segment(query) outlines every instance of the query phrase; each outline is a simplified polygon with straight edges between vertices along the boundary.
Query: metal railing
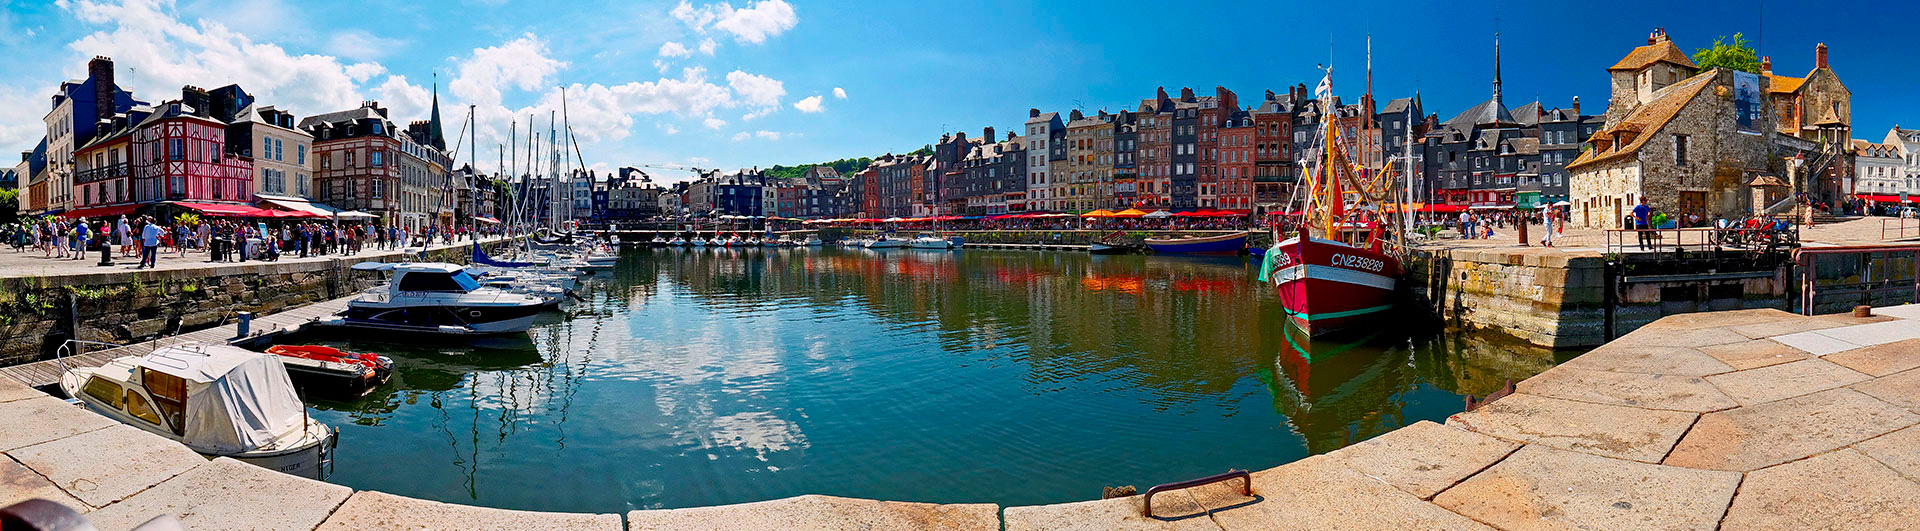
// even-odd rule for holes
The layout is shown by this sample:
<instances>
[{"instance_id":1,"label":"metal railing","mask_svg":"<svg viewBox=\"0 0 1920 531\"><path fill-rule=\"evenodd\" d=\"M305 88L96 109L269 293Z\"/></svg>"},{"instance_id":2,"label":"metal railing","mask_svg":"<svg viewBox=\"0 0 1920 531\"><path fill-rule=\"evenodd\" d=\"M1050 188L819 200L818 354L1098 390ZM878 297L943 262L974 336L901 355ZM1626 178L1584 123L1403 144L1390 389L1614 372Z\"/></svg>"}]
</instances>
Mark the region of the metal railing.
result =
<instances>
[{"instance_id":1,"label":"metal railing","mask_svg":"<svg viewBox=\"0 0 1920 531\"><path fill-rule=\"evenodd\" d=\"M1654 252L1706 251L1732 249L1737 250L1768 251L1797 248L1800 242L1797 226L1786 228L1684 228L1662 229L1610 229L1606 231L1606 252L1610 254L1623 254L1637 251Z\"/></svg>"},{"instance_id":2,"label":"metal railing","mask_svg":"<svg viewBox=\"0 0 1920 531\"><path fill-rule=\"evenodd\" d=\"M1148 489L1143 495L1144 515L1150 518L1154 517L1151 502L1153 496L1158 493L1195 487L1237 479L1241 479L1243 483L1242 494L1249 497L1253 496L1251 489L1251 476L1247 470L1231 469L1226 472L1192 480L1156 485Z\"/></svg>"},{"instance_id":3,"label":"metal railing","mask_svg":"<svg viewBox=\"0 0 1920 531\"><path fill-rule=\"evenodd\" d=\"M1911 238L1920 238L1920 218L1898 218L1881 220L1881 231L1880 240L1885 241L1903 240Z\"/></svg>"}]
</instances>

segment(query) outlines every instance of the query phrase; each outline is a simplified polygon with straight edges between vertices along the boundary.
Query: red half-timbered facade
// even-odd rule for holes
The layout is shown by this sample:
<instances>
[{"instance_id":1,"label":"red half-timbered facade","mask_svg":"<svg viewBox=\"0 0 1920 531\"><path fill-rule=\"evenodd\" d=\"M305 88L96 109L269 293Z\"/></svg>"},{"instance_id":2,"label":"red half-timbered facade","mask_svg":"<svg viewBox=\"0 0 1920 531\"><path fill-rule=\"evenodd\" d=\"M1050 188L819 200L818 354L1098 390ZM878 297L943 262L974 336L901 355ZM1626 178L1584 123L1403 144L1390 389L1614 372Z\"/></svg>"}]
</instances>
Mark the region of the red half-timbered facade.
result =
<instances>
[{"instance_id":1,"label":"red half-timbered facade","mask_svg":"<svg viewBox=\"0 0 1920 531\"><path fill-rule=\"evenodd\" d=\"M252 199L252 163L244 158L230 155L226 148L225 125L215 120L186 113L177 102L159 110L132 133L134 199L139 202L175 201L245 203Z\"/></svg>"}]
</instances>

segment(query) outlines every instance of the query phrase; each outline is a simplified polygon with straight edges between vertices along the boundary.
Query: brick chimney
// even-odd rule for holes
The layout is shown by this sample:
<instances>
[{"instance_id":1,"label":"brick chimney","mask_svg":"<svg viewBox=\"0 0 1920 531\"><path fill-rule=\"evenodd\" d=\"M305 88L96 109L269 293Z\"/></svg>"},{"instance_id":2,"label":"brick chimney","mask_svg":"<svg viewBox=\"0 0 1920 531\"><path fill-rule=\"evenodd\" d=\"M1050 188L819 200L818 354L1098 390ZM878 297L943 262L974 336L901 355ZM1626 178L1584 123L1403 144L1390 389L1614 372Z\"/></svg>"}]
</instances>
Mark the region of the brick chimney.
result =
<instances>
[{"instance_id":1,"label":"brick chimney","mask_svg":"<svg viewBox=\"0 0 1920 531\"><path fill-rule=\"evenodd\" d=\"M1577 121L1581 115L1579 96L1574 96L1572 100L1572 114Z\"/></svg>"},{"instance_id":2,"label":"brick chimney","mask_svg":"<svg viewBox=\"0 0 1920 531\"><path fill-rule=\"evenodd\" d=\"M1040 115L1040 111L1036 108L1030 108L1029 115L1030 118L1036 118Z\"/></svg>"},{"instance_id":3,"label":"brick chimney","mask_svg":"<svg viewBox=\"0 0 1920 531\"><path fill-rule=\"evenodd\" d=\"M1823 42L1816 45L1816 68L1828 68L1828 56L1827 47Z\"/></svg>"},{"instance_id":4,"label":"brick chimney","mask_svg":"<svg viewBox=\"0 0 1920 531\"><path fill-rule=\"evenodd\" d=\"M203 117L210 116L211 97L206 90L190 85L182 87L182 103L186 105L190 114Z\"/></svg>"},{"instance_id":5,"label":"brick chimney","mask_svg":"<svg viewBox=\"0 0 1920 531\"><path fill-rule=\"evenodd\" d=\"M1079 120L1084 119L1084 113L1078 109L1074 109L1070 114L1070 120L1075 121Z\"/></svg>"},{"instance_id":6,"label":"brick chimney","mask_svg":"<svg viewBox=\"0 0 1920 531\"><path fill-rule=\"evenodd\" d=\"M1770 57L1764 56L1761 59L1761 63L1760 68L1761 74L1771 75L1773 70L1771 64Z\"/></svg>"},{"instance_id":7,"label":"brick chimney","mask_svg":"<svg viewBox=\"0 0 1920 531\"><path fill-rule=\"evenodd\" d=\"M1157 99L1161 100L1165 100L1169 99L1168 94L1164 88L1165 87L1157 87L1156 91L1157 95Z\"/></svg>"},{"instance_id":8,"label":"brick chimney","mask_svg":"<svg viewBox=\"0 0 1920 531\"><path fill-rule=\"evenodd\" d=\"M996 133L994 127L988 126L983 129L982 139L987 143L992 143L996 142Z\"/></svg>"},{"instance_id":9,"label":"brick chimney","mask_svg":"<svg viewBox=\"0 0 1920 531\"><path fill-rule=\"evenodd\" d=\"M1181 90L1181 101L1185 101L1189 102L1196 99L1194 91L1189 87L1183 87Z\"/></svg>"},{"instance_id":10,"label":"brick chimney","mask_svg":"<svg viewBox=\"0 0 1920 531\"><path fill-rule=\"evenodd\" d=\"M103 56L97 56L88 63L89 78L94 82L95 100L94 119L109 119L114 115L115 105L114 97L116 92L115 88L114 67L111 59Z\"/></svg>"}]
</instances>

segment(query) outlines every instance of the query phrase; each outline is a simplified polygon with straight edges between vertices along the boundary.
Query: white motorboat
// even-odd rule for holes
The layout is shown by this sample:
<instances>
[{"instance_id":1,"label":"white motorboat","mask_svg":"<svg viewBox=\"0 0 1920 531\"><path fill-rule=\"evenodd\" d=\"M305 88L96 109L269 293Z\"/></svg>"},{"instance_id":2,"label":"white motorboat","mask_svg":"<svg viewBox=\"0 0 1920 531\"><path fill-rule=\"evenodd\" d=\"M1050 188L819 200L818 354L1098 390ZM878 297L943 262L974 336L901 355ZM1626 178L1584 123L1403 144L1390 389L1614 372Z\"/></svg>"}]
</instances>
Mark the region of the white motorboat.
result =
<instances>
[{"instance_id":1,"label":"white motorboat","mask_svg":"<svg viewBox=\"0 0 1920 531\"><path fill-rule=\"evenodd\" d=\"M810 236L806 239L798 244L801 246L810 247L817 247L825 245L822 240L816 236Z\"/></svg>"},{"instance_id":2,"label":"white motorboat","mask_svg":"<svg viewBox=\"0 0 1920 531\"><path fill-rule=\"evenodd\" d=\"M923 234L908 241L908 246L917 249L939 249L944 250L954 248L952 241L930 234Z\"/></svg>"},{"instance_id":3,"label":"white motorboat","mask_svg":"<svg viewBox=\"0 0 1920 531\"><path fill-rule=\"evenodd\" d=\"M327 323L351 327L401 331L452 334L505 334L525 332L546 303L541 298L483 286L460 266L446 263L402 263L398 264L359 264L353 267L358 270L391 270L395 277L384 287L369 291L349 301L344 317Z\"/></svg>"},{"instance_id":4,"label":"white motorboat","mask_svg":"<svg viewBox=\"0 0 1920 531\"><path fill-rule=\"evenodd\" d=\"M732 247L736 247L744 245L745 241L736 235L725 240L723 244L725 246Z\"/></svg>"},{"instance_id":5,"label":"white motorboat","mask_svg":"<svg viewBox=\"0 0 1920 531\"><path fill-rule=\"evenodd\" d=\"M688 246L689 242L684 238L676 236L676 237L666 242L666 245L672 247L681 247Z\"/></svg>"},{"instance_id":6,"label":"white motorboat","mask_svg":"<svg viewBox=\"0 0 1920 531\"><path fill-rule=\"evenodd\" d=\"M185 345L161 347L146 355L116 358L97 368L70 367L60 376L60 388L88 409L118 421L179 442L202 455L230 457L262 467L312 479L324 479L330 469L338 432L308 416L280 357L223 345Z\"/></svg>"},{"instance_id":7,"label":"white motorboat","mask_svg":"<svg viewBox=\"0 0 1920 531\"><path fill-rule=\"evenodd\" d=\"M900 248L907 247L909 243L908 240L890 238L884 235L880 235L865 243L864 247L871 249L888 248Z\"/></svg>"},{"instance_id":8,"label":"white motorboat","mask_svg":"<svg viewBox=\"0 0 1920 531\"><path fill-rule=\"evenodd\" d=\"M658 236L656 236L648 242L650 246L655 247L659 247L669 245L669 241Z\"/></svg>"},{"instance_id":9,"label":"white motorboat","mask_svg":"<svg viewBox=\"0 0 1920 531\"><path fill-rule=\"evenodd\" d=\"M612 267L617 264L619 258L617 252L612 249L602 247L598 247L587 253L584 259L585 263L589 266L596 267Z\"/></svg>"}]
</instances>

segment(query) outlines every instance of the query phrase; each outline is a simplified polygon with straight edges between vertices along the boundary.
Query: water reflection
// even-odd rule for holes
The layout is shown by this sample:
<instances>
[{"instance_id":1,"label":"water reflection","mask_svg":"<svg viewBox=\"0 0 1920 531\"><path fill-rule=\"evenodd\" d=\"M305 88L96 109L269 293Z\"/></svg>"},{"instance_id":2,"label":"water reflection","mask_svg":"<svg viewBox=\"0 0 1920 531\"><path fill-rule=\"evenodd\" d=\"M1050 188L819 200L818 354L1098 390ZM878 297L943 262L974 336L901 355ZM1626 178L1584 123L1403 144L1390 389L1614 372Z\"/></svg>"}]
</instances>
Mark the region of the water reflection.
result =
<instances>
[{"instance_id":1,"label":"water reflection","mask_svg":"<svg viewBox=\"0 0 1920 531\"><path fill-rule=\"evenodd\" d=\"M344 428L335 482L430 499L525 509L605 512L740 502L811 493L937 502L1051 503L1096 497L1102 485L1146 485L1210 474L1229 467L1264 468L1343 446L1421 419L1440 419L1459 410L1463 393L1482 394L1553 365L1553 353L1473 336L1426 336L1401 328L1346 342L1314 342L1287 328L1279 305L1241 259L1110 256L1025 252L751 248L747 249L629 250L618 268L581 284L585 300L541 323L525 338L480 346L351 338L347 346L395 356L395 382L363 399L318 404L318 416Z\"/></svg>"}]
</instances>

